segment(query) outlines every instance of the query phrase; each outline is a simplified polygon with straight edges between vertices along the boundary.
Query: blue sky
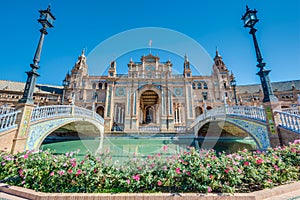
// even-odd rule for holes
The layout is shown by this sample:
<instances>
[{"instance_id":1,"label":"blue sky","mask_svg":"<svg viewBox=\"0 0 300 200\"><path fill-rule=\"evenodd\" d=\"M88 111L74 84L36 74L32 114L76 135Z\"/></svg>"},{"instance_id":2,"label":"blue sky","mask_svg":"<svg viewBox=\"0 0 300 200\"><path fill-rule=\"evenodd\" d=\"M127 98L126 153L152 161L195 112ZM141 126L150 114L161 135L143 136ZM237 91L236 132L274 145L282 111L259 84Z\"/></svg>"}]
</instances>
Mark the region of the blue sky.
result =
<instances>
[{"instance_id":1,"label":"blue sky","mask_svg":"<svg viewBox=\"0 0 300 200\"><path fill-rule=\"evenodd\" d=\"M1 24L0 38L2 59L0 65L1 69L0 80L26 81L27 76L24 72L30 70L29 66L32 61L38 41L40 25L36 20L39 16L38 10L46 8L51 1L52 11L56 18L55 28L49 30L44 43L40 65L38 83L61 85L67 71L72 68L83 48L87 48L87 54L93 50L101 42L114 35L127 30L144 27L158 27L170 29L183 33L196 41L213 57L217 46L227 67L235 73L238 84L250 84L259 83L259 77L255 75L257 71L255 53L251 36L248 29L243 28L243 23L240 19L245 12L245 5L258 10L259 22L256 26L258 30L257 35L264 60L267 64L266 68L272 70L270 74L271 81L278 81L300 79L300 0L294 0L283 1L279 0L266 1L256 0L222 0L206 1L200 0L180 1L154 0L150 1L140 0L113 0L109 1L99 0L50 0L34 0L30 1L20 0L3 1L0 8ZM102 68L106 66L88 66L92 68ZM157 41L153 40L153 47L158 46ZM139 54L133 60L139 60ZM118 67L124 67L121 62ZM182 62L175 65L182 66ZM112 58L119 55L111 55Z\"/></svg>"}]
</instances>

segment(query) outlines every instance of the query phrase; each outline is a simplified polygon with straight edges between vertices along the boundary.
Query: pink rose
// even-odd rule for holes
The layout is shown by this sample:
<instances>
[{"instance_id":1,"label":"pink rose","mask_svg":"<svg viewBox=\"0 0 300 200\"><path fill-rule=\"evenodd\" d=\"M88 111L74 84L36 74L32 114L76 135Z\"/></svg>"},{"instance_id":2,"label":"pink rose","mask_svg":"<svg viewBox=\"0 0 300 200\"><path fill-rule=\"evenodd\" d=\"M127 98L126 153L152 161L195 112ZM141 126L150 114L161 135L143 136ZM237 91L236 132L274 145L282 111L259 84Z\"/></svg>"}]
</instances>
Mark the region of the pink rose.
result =
<instances>
[{"instance_id":1,"label":"pink rose","mask_svg":"<svg viewBox=\"0 0 300 200\"><path fill-rule=\"evenodd\" d=\"M208 189L208 193L212 192L212 191L211 187L208 187L207 191Z\"/></svg>"},{"instance_id":2,"label":"pink rose","mask_svg":"<svg viewBox=\"0 0 300 200\"><path fill-rule=\"evenodd\" d=\"M160 182L159 180L157 183L158 186L161 186L162 184L161 180Z\"/></svg>"},{"instance_id":3,"label":"pink rose","mask_svg":"<svg viewBox=\"0 0 300 200\"><path fill-rule=\"evenodd\" d=\"M136 175L131 177L137 181L141 180L140 179L140 175Z\"/></svg>"},{"instance_id":4,"label":"pink rose","mask_svg":"<svg viewBox=\"0 0 300 200\"><path fill-rule=\"evenodd\" d=\"M168 145L167 147L166 145L162 147L162 149L163 151L167 151L168 149Z\"/></svg>"}]
</instances>

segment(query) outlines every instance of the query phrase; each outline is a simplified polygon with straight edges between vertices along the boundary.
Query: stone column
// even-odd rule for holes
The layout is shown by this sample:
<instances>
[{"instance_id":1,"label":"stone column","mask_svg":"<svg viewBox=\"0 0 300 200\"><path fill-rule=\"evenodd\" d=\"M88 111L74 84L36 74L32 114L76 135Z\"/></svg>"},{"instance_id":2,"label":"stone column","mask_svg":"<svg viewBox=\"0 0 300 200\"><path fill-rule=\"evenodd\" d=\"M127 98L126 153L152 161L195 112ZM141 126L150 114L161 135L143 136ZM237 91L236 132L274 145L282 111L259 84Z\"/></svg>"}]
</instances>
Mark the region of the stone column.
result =
<instances>
[{"instance_id":1,"label":"stone column","mask_svg":"<svg viewBox=\"0 0 300 200\"><path fill-rule=\"evenodd\" d=\"M124 121L124 109L122 109L121 122L123 125Z\"/></svg>"},{"instance_id":2,"label":"stone column","mask_svg":"<svg viewBox=\"0 0 300 200\"><path fill-rule=\"evenodd\" d=\"M114 108L114 122L118 121L117 120L116 117L117 119L117 105L115 105Z\"/></svg>"},{"instance_id":3,"label":"stone column","mask_svg":"<svg viewBox=\"0 0 300 200\"><path fill-rule=\"evenodd\" d=\"M122 122L121 121L121 107L118 107L118 123Z\"/></svg>"},{"instance_id":4,"label":"stone column","mask_svg":"<svg viewBox=\"0 0 300 200\"><path fill-rule=\"evenodd\" d=\"M182 123L181 114L181 105L179 105L178 110L179 123Z\"/></svg>"},{"instance_id":5,"label":"stone column","mask_svg":"<svg viewBox=\"0 0 300 200\"><path fill-rule=\"evenodd\" d=\"M174 114L175 118L175 120L174 118L176 125L178 123L177 112L177 106L175 109L175 114L174 112L175 116Z\"/></svg>"}]
</instances>

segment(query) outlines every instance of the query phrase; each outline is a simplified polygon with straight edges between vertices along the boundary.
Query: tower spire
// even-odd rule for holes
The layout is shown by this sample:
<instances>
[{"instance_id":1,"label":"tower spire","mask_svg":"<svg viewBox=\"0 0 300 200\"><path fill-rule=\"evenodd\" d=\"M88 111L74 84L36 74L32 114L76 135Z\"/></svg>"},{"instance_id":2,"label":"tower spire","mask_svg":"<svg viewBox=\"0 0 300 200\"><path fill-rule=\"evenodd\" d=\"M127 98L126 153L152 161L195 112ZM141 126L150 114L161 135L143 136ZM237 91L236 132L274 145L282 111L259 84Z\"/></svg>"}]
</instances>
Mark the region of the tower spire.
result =
<instances>
[{"instance_id":1,"label":"tower spire","mask_svg":"<svg viewBox=\"0 0 300 200\"><path fill-rule=\"evenodd\" d=\"M185 62L188 62L188 56L186 52L184 58Z\"/></svg>"},{"instance_id":2,"label":"tower spire","mask_svg":"<svg viewBox=\"0 0 300 200\"><path fill-rule=\"evenodd\" d=\"M219 53L217 45L216 48L216 57L219 57Z\"/></svg>"},{"instance_id":3,"label":"tower spire","mask_svg":"<svg viewBox=\"0 0 300 200\"><path fill-rule=\"evenodd\" d=\"M85 57L85 48L83 48L81 53L81 57Z\"/></svg>"},{"instance_id":4,"label":"tower spire","mask_svg":"<svg viewBox=\"0 0 300 200\"><path fill-rule=\"evenodd\" d=\"M148 45L149 45L150 53L151 54L152 43L152 39L150 39Z\"/></svg>"}]
</instances>

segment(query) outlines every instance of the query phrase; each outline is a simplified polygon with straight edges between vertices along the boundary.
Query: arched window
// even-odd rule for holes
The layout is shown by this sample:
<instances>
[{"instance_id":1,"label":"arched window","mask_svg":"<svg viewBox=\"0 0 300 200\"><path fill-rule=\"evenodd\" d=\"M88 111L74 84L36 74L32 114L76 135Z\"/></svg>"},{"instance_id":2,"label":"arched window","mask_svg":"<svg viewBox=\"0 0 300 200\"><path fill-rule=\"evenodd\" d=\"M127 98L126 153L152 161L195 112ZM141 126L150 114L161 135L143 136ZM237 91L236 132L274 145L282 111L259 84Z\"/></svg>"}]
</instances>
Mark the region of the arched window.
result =
<instances>
[{"instance_id":1,"label":"arched window","mask_svg":"<svg viewBox=\"0 0 300 200\"><path fill-rule=\"evenodd\" d=\"M101 117L104 117L104 107L100 106L99 106L96 111Z\"/></svg>"},{"instance_id":2,"label":"arched window","mask_svg":"<svg viewBox=\"0 0 300 200\"><path fill-rule=\"evenodd\" d=\"M202 92L203 100L207 100L208 98L208 93L206 92Z\"/></svg>"},{"instance_id":3,"label":"arched window","mask_svg":"<svg viewBox=\"0 0 300 200\"><path fill-rule=\"evenodd\" d=\"M211 106L206 106L208 107L205 109L210 110L213 108Z\"/></svg>"},{"instance_id":4,"label":"arched window","mask_svg":"<svg viewBox=\"0 0 300 200\"><path fill-rule=\"evenodd\" d=\"M202 89L202 86L200 82L198 83L197 84L197 89Z\"/></svg>"},{"instance_id":5,"label":"arched window","mask_svg":"<svg viewBox=\"0 0 300 200\"><path fill-rule=\"evenodd\" d=\"M203 84L203 88L206 89L208 89L207 83L205 81Z\"/></svg>"},{"instance_id":6,"label":"arched window","mask_svg":"<svg viewBox=\"0 0 300 200\"><path fill-rule=\"evenodd\" d=\"M95 89L96 89L96 83L93 83L92 88Z\"/></svg>"},{"instance_id":7,"label":"arched window","mask_svg":"<svg viewBox=\"0 0 300 200\"><path fill-rule=\"evenodd\" d=\"M101 81L98 85L99 89L102 89L102 84Z\"/></svg>"},{"instance_id":8,"label":"arched window","mask_svg":"<svg viewBox=\"0 0 300 200\"><path fill-rule=\"evenodd\" d=\"M192 85L192 89L196 89L195 84L194 82Z\"/></svg>"}]
</instances>

